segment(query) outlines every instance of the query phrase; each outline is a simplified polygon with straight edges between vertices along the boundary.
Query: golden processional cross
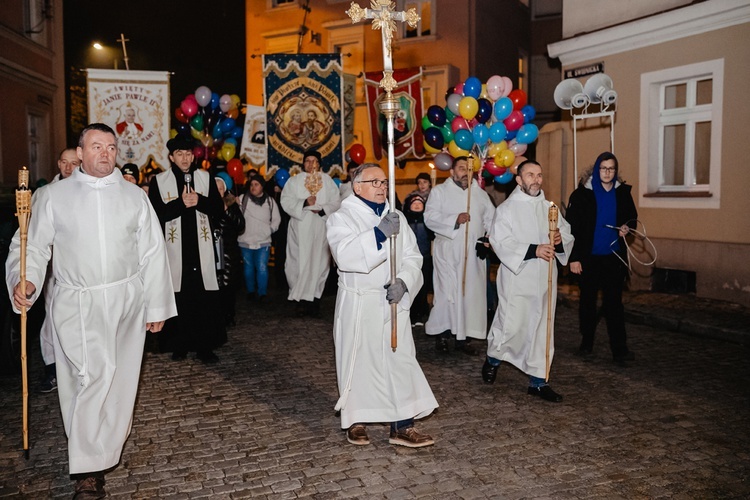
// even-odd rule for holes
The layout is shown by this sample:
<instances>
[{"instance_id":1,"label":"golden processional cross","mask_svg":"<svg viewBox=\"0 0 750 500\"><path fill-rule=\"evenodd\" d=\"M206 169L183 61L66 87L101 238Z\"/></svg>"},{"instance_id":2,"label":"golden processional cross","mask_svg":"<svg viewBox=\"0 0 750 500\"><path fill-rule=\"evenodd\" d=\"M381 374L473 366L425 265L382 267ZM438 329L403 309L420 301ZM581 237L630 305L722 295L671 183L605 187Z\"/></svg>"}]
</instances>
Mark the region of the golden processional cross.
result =
<instances>
[{"instance_id":1,"label":"golden processional cross","mask_svg":"<svg viewBox=\"0 0 750 500\"><path fill-rule=\"evenodd\" d=\"M370 8L363 9L353 1L346 12L355 24L365 19L373 19L372 29L380 29L382 36L383 58L384 65L383 76L379 86L387 92L380 103L380 110L386 118L387 127L388 173L389 202L391 210L395 210L395 163L394 140L394 121L396 113L400 110L399 101L392 95L392 90L398 87L393 75L391 43L397 26L396 21L407 22L410 27L415 28L421 18L413 7L407 11L395 11L395 3L391 0L371 0ZM396 283L396 235L391 235L390 240L390 266L391 284ZM397 347L397 304L393 303L391 307L391 346L394 353Z\"/></svg>"}]
</instances>

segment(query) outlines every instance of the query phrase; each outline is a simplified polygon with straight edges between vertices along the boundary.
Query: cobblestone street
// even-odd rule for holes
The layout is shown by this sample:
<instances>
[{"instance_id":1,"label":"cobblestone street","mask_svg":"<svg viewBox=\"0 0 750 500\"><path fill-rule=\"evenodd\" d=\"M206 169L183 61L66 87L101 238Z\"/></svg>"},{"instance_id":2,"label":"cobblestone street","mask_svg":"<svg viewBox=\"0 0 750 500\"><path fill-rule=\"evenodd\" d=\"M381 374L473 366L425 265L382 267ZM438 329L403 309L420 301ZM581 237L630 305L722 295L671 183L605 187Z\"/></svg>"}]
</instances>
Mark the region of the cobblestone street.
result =
<instances>
[{"instance_id":1,"label":"cobblestone street","mask_svg":"<svg viewBox=\"0 0 750 500\"><path fill-rule=\"evenodd\" d=\"M594 361L585 363L575 355L578 344L577 311L564 302L558 307L556 353L550 383L566 399L556 405L526 395L527 376L504 363L493 386L481 382L482 357L453 352L440 356L421 328L415 329L418 357L441 408L416 426L436 438L435 446L416 450L388 445L387 425L369 425L371 445L359 447L348 444L333 409L337 394L332 338L333 296L323 297L323 319L295 318L285 299L277 294L270 306L261 309L238 298L238 325L230 330L228 344L217 351L222 362L209 367L192 358L174 363L168 354L146 353L133 427L119 467L107 475L107 490L111 498L459 498L747 498L750 494L750 365L746 346L639 325L628 325L629 343L637 358L630 368L612 364L604 324L600 324ZM66 443L56 393L41 394L36 391L41 371L37 342L30 349L30 459L24 461L21 442L21 378L0 378L0 497L63 498L73 494L67 467Z\"/></svg>"}]
</instances>

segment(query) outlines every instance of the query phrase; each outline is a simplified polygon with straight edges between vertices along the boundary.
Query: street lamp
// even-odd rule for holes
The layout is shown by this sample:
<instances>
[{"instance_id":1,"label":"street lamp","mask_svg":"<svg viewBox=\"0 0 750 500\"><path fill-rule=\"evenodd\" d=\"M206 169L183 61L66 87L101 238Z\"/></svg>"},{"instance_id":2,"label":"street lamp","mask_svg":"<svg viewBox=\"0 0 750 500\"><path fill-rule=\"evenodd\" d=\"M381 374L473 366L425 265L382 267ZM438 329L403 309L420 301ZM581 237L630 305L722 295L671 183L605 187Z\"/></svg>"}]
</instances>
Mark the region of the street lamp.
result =
<instances>
[{"instance_id":1,"label":"street lamp","mask_svg":"<svg viewBox=\"0 0 750 500\"><path fill-rule=\"evenodd\" d=\"M114 69L118 69L118 55L115 48L104 45L97 41L94 41L91 46L93 50L89 49L87 56L88 60L86 64L87 67L97 67L104 68L110 65L110 59L112 62Z\"/></svg>"}]
</instances>

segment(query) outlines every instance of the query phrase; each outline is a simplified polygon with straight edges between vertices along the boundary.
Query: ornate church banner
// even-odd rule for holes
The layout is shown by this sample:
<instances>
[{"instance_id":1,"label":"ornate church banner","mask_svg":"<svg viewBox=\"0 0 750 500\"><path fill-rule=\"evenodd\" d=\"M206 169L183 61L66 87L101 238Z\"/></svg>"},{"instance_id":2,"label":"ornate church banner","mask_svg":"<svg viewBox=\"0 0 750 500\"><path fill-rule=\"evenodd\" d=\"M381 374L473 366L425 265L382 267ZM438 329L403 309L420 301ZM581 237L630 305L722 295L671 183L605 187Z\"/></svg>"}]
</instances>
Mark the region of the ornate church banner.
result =
<instances>
[{"instance_id":1,"label":"ornate church banner","mask_svg":"<svg viewBox=\"0 0 750 500\"><path fill-rule=\"evenodd\" d=\"M90 123L98 122L106 124L115 130L118 140L118 151L117 164L134 163L140 168L146 166L152 157L162 168L169 165L166 143L169 139L170 117L169 72L87 69L88 114Z\"/></svg>"},{"instance_id":2,"label":"ornate church banner","mask_svg":"<svg viewBox=\"0 0 750 500\"><path fill-rule=\"evenodd\" d=\"M335 166L342 167L344 146L342 136L343 118L342 93L343 86L341 56L337 54L272 54L263 56L264 93L266 100L266 116L267 166L269 170L275 167L288 169L295 165L301 165L303 152L308 149L316 149L322 156L322 167L325 172Z\"/></svg>"},{"instance_id":3,"label":"ornate church banner","mask_svg":"<svg viewBox=\"0 0 750 500\"><path fill-rule=\"evenodd\" d=\"M266 115L264 107L248 105L246 109L244 128L239 156L242 159L244 159L254 167L259 168L265 164L266 160Z\"/></svg>"},{"instance_id":4,"label":"ornate church banner","mask_svg":"<svg viewBox=\"0 0 750 500\"><path fill-rule=\"evenodd\" d=\"M400 85L391 92L400 104L400 109L394 120L394 147L396 160L406 157L423 157L424 153L422 130L421 126L422 114L422 99L420 82L422 75L422 68L394 69L393 77ZM378 160L387 155L387 143L386 118L380 111L379 105L386 93L378 86L384 74L380 72L366 72L365 78L367 101L367 106L373 144L372 151Z\"/></svg>"}]
</instances>

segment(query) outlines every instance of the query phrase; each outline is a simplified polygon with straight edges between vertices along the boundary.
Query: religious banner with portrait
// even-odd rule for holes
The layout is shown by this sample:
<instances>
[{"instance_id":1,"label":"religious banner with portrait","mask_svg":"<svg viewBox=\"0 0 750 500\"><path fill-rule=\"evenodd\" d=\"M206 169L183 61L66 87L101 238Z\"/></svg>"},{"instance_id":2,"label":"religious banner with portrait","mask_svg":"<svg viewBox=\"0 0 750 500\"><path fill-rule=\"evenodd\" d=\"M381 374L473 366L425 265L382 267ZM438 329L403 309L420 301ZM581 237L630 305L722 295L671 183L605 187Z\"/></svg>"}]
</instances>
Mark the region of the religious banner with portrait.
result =
<instances>
[{"instance_id":1,"label":"religious banner with portrait","mask_svg":"<svg viewBox=\"0 0 750 500\"><path fill-rule=\"evenodd\" d=\"M343 117L342 94L343 84L341 54L272 54L263 56L264 93L266 100L266 121L267 167L270 171L275 167L289 169L296 164L301 166L303 152L308 149L316 149L322 156L321 166L324 171L342 165L344 144L342 138Z\"/></svg>"},{"instance_id":2,"label":"religious banner with portrait","mask_svg":"<svg viewBox=\"0 0 750 500\"><path fill-rule=\"evenodd\" d=\"M391 92L401 106L394 119L394 144L395 158L415 157L420 158L424 156L424 150L421 124L422 116L422 106L421 83L422 72L421 67L404 69L394 69L393 77L399 85ZM378 160L387 155L387 120L380 110L380 102L386 94L379 84L383 76L383 71L366 72L365 78L368 113L373 144L372 150L374 155Z\"/></svg>"},{"instance_id":3,"label":"religious banner with portrait","mask_svg":"<svg viewBox=\"0 0 750 500\"><path fill-rule=\"evenodd\" d=\"M160 166L165 167L169 165L166 143L169 139L170 121L169 72L87 69L88 114L90 123L103 123L115 129L118 141L118 149L117 164L133 163L142 169L152 158Z\"/></svg>"},{"instance_id":4,"label":"religious banner with portrait","mask_svg":"<svg viewBox=\"0 0 750 500\"><path fill-rule=\"evenodd\" d=\"M267 149L266 148L266 112L264 107L258 106L247 105L245 109L245 120L239 157L245 160L254 167L260 169L261 166L265 165Z\"/></svg>"}]
</instances>

